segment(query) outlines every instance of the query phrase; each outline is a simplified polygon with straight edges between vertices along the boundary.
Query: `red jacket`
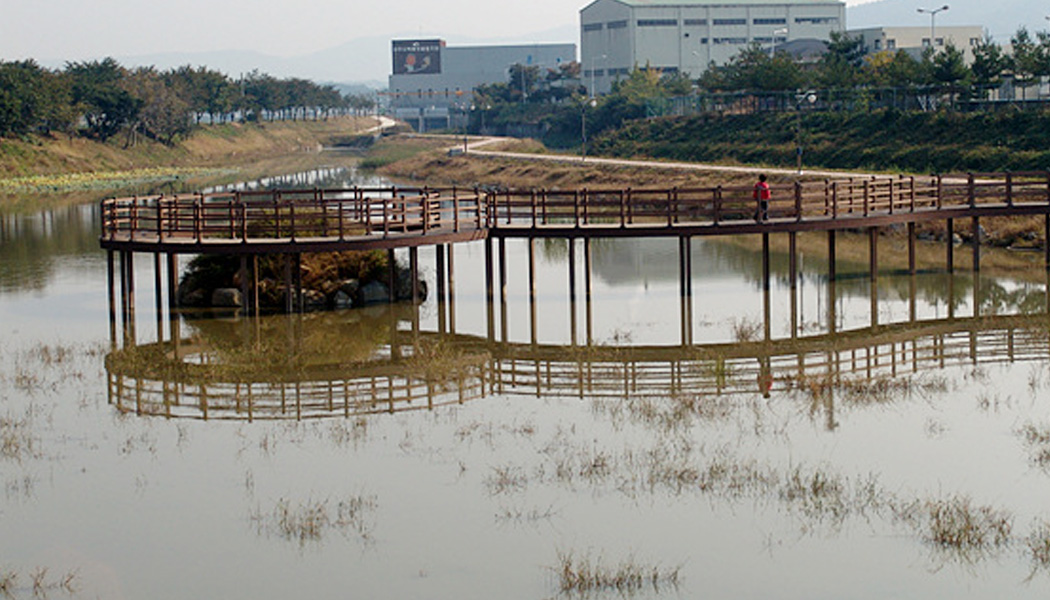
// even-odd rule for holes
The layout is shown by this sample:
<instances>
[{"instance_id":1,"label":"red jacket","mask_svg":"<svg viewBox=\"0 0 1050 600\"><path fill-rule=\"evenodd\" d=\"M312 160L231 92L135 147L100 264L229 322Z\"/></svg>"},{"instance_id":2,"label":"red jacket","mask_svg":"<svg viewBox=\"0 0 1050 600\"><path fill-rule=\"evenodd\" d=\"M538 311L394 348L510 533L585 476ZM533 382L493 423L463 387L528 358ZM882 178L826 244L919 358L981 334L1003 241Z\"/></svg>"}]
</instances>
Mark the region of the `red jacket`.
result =
<instances>
[{"instance_id":1,"label":"red jacket","mask_svg":"<svg viewBox=\"0 0 1050 600\"><path fill-rule=\"evenodd\" d=\"M755 200L769 200L771 197L770 187L767 182L760 181L755 184L753 196Z\"/></svg>"}]
</instances>

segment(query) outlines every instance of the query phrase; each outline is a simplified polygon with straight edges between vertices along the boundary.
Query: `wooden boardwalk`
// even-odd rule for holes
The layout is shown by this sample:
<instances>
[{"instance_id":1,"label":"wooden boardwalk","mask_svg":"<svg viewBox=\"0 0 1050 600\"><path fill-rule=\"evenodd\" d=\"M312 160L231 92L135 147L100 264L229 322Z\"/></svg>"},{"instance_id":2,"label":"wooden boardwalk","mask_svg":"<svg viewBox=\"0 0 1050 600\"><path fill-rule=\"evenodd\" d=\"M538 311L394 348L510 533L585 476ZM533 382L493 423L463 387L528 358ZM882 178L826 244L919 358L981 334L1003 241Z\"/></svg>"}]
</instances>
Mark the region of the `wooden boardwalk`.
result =
<instances>
[{"instance_id":1,"label":"wooden boardwalk","mask_svg":"<svg viewBox=\"0 0 1050 600\"><path fill-rule=\"evenodd\" d=\"M136 252L261 254L406 247L443 244L494 237L680 237L855 229L954 219L1050 214L1050 172L978 173L956 176L853 178L773 186L767 214L762 214L748 186L653 189L491 190L444 188L362 188L264 191L123 198L103 200L100 243L105 249Z\"/></svg>"}]
</instances>

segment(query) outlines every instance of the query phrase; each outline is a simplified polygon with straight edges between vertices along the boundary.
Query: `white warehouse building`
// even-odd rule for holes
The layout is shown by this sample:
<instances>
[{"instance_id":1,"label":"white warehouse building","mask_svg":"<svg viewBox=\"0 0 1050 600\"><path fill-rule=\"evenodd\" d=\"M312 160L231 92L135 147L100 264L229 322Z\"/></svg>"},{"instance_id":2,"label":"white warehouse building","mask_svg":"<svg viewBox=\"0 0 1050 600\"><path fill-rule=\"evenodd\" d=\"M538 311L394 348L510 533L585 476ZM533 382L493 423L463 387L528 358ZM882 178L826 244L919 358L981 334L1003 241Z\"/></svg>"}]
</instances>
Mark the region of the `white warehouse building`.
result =
<instances>
[{"instance_id":1,"label":"white warehouse building","mask_svg":"<svg viewBox=\"0 0 1050 600\"><path fill-rule=\"evenodd\" d=\"M754 41L767 46L773 51L776 45L802 39L829 40L831 32L845 30L845 3L838 0L633 0L596 0L580 10L581 36L581 60L583 83L592 94L609 92L614 81L625 76L634 68L650 68L697 77L712 64L723 65Z\"/></svg>"}]
</instances>

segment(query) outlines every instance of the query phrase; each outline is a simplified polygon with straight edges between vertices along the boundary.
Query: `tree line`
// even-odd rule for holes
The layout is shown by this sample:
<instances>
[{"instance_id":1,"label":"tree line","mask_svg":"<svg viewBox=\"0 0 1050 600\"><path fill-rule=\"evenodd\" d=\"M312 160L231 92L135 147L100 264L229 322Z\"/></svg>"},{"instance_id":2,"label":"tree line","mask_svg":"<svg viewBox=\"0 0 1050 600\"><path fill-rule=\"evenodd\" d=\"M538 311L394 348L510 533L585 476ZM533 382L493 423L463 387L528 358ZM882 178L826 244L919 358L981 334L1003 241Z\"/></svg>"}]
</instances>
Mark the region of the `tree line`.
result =
<instances>
[{"instance_id":1,"label":"tree line","mask_svg":"<svg viewBox=\"0 0 1050 600\"><path fill-rule=\"evenodd\" d=\"M941 48L925 48L920 54L901 50L866 53L862 39L843 33L833 33L824 52L816 60L803 60L778 47L775 52L757 42L747 46L725 65L711 64L696 80L680 72L666 72L640 65L614 83L610 93L591 99L580 84L578 67L564 71L577 76L576 85L571 87L562 72L548 72L544 77L539 68L516 65L509 70L507 82L478 88L469 118L471 131L512 134L517 132L539 138L552 147L567 147L581 144L584 137L620 127L628 120L652 116L654 108L681 99L694 99L713 94L778 95L789 108L798 90L824 90L820 97L874 94L878 89L908 90L929 100L940 94L954 101L961 99L981 100L1008 80L1025 95L1027 89L1050 75L1050 32L1031 33L1022 27L1012 36L1009 50L987 37L972 47L973 61L967 64L962 50L949 43ZM951 103L931 101L923 104L924 108L951 106ZM547 92L555 81L563 84L557 94Z\"/></svg>"},{"instance_id":2,"label":"tree line","mask_svg":"<svg viewBox=\"0 0 1050 600\"><path fill-rule=\"evenodd\" d=\"M203 67L184 66L162 71L152 67L126 68L111 57L100 60L68 63L61 69L46 69L32 60L0 62L0 137L32 133L81 135L104 142L120 134L126 135L128 145L140 135L169 145L203 123L289 119L324 119L337 114L363 113L375 109L375 101L366 95L341 94L335 87L297 78L280 79L255 71L234 79L220 72Z\"/></svg>"}]
</instances>

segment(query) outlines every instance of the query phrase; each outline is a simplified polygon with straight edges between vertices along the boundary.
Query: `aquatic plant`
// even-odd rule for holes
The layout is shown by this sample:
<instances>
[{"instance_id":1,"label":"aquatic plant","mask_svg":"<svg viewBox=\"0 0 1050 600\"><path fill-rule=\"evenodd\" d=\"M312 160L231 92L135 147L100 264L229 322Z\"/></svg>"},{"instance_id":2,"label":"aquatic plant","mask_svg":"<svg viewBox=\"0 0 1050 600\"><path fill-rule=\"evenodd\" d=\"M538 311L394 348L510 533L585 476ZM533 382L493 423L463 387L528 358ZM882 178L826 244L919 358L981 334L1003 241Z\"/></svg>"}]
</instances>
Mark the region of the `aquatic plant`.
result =
<instances>
[{"instance_id":1,"label":"aquatic plant","mask_svg":"<svg viewBox=\"0 0 1050 600\"><path fill-rule=\"evenodd\" d=\"M585 595L596 592L613 591L628 596L647 590L658 592L664 587L677 589L680 583L680 575L681 567L665 568L658 565L644 564L639 562L632 556L612 565L606 565L601 557L593 558L589 555L578 556L571 552L559 551L557 555L557 565L551 568L557 577L559 590L565 594Z\"/></svg>"}]
</instances>

